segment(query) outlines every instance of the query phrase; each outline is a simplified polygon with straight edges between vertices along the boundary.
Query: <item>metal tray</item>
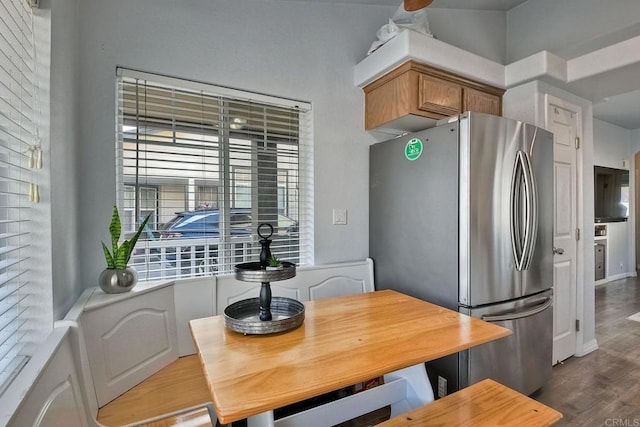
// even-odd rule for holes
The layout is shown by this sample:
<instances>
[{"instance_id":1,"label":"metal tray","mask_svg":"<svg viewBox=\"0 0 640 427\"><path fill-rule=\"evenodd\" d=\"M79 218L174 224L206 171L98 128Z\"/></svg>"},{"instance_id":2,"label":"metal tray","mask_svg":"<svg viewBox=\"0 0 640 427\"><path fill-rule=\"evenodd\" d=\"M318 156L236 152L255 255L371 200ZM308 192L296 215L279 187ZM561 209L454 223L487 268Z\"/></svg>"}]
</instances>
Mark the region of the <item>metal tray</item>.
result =
<instances>
[{"instance_id":1,"label":"metal tray","mask_svg":"<svg viewBox=\"0 0 640 427\"><path fill-rule=\"evenodd\" d=\"M235 276L238 280L249 282L268 282L285 280L294 277L296 274L296 268L295 264L286 261L282 261L283 268L280 270L270 270L262 269L259 262L251 262L239 264L235 266L236 271Z\"/></svg>"},{"instance_id":2,"label":"metal tray","mask_svg":"<svg viewBox=\"0 0 640 427\"><path fill-rule=\"evenodd\" d=\"M245 334L269 334L287 331L298 327L303 323L305 310L304 304L294 299L283 297L273 297L271 301L270 309L272 316L272 320L268 321L261 321L259 318L259 298L252 298L239 301L226 307L224 311L224 322L226 327L233 331Z\"/></svg>"}]
</instances>

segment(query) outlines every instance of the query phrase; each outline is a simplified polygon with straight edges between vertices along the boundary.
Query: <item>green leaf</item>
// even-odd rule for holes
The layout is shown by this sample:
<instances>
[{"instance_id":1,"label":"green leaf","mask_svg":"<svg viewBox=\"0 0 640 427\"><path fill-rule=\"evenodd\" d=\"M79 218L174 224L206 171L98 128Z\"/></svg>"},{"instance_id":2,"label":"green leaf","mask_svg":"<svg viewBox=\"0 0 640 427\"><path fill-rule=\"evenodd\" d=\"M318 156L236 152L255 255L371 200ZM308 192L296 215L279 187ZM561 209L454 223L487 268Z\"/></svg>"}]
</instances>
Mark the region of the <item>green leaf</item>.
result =
<instances>
[{"instance_id":1,"label":"green leaf","mask_svg":"<svg viewBox=\"0 0 640 427\"><path fill-rule=\"evenodd\" d=\"M127 255L129 252L129 248L130 242L126 239L119 248L116 255L115 260L115 268L120 269L125 269L127 266Z\"/></svg>"},{"instance_id":2,"label":"green leaf","mask_svg":"<svg viewBox=\"0 0 640 427\"><path fill-rule=\"evenodd\" d=\"M108 270L109 269L114 269L116 268L115 263L115 261L112 255L106 245L102 242L101 241L106 261Z\"/></svg>"},{"instance_id":3,"label":"green leaf","mask_svg":"<svg viewBox=\"0 0 640 427\"><path fill-rule=\"evenodd\" d=\"M129 243L128 250L125 259L125 263L128 263L134 248L141 233L144 229L147 223L151 216L151 214L149 214L143 221L135 234Z\"/></svg>"},{"instance_id":4,"label":"green leaf","mask_svg":"<svg viewBox=\"0 0 640 427\"><path fill-rule=\"evenodd\" d=\"M118 246L118 241L120 237L121 233L121 224L117 208L114 204L113 209L111 223L110 222L109 230L111 235L112 245L112 251L114 258L119 251Z\"/></svg>"},{"instance_id":5,"label":"green leaf","mask_svg":"<svg viewBox=\"0 0 640 427\"><path fill-rule=\"evenodd\" d=\"M114 205L112 213L112 217L109 229L111 236L112 249L111 254L104 243L102 243L108 268L122 269L126 268L136 243L140 235L144 229L151 216L149 214L143 221L131 240L125 240L119 247L118 243L121 233L121 223L118 212L117 207Z\"/></svg>"}]
</instances>

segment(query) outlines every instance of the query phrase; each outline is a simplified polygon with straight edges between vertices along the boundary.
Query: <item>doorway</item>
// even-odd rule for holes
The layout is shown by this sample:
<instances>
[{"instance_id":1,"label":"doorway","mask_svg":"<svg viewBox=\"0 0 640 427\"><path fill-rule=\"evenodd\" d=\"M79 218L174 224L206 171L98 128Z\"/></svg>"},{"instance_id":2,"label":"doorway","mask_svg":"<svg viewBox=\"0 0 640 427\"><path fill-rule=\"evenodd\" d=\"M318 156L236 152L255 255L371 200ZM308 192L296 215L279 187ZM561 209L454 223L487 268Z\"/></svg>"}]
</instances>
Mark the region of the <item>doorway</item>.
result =
<instances>
[{"instance_id":1,"label":"doorway","mask_svg":"<svg viewBox=\"0 0 640 427\"><path fill-rule=\"evenodd\" d=\"M578 205L578 159L577 152L581 136L581 108L554 97L546 95L546 126L554 135L554 253L553 270L554 290L553 353L552 360L554 364L562 361L575 354L577 345L577 303L578 299L577 278L578 243L579 237L577 209Z\"/></svg>"}]
</instances>

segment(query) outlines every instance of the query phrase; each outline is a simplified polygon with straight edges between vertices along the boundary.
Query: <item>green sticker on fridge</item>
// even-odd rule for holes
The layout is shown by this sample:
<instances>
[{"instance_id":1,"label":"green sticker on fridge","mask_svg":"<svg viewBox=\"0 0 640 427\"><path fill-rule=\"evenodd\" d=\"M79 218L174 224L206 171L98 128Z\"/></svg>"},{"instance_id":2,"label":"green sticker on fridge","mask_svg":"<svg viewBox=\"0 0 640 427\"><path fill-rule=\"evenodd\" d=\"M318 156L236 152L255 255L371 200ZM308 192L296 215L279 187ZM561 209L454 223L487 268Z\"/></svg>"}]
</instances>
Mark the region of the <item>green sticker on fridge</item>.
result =
<instances>
[{"instance_id":1,"label":"green sticker on fridge","mask_svg":"<svg viewBox=\"0 0 640 427\"><path fill-rule=\"evenodd\" d=\"M409 140L405 146L405 156L408 160L412 161L416 160L421 156L423 149L423 144L421 140L416 138L412 138L414 139Z\"/></svg>"}]
</instances>

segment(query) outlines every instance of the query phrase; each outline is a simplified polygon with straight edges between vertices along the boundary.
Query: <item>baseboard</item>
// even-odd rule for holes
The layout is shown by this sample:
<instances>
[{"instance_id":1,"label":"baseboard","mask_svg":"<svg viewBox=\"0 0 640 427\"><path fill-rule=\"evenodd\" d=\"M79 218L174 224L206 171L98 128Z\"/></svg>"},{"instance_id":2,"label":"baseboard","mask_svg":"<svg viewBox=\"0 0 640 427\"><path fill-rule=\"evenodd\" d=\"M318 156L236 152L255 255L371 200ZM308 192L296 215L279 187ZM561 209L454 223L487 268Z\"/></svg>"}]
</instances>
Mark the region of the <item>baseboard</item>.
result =
<instances>
[{"instance_id":1,"label":"baseboard","mask_svg":"<svg viewBox=\"0 0 640 427\"><path fill-rule=\"evenodd\" d=\"M635 272L628 272L615 275L606 277L605 279L599 280L594 282L595 286L608 283L611 282L631 277L637 277L637 272L633 271Z\"/></svg>"},{"instance_id":2,"label":"baseboard","mask_svg":"<svg viewBox=\"0 0 640 427\"><path fill-rule=\"evenodd\" d=\"M584 356L596 350L598 350L598 346L597 341L594 337L594 339L583 344L582 349L581 351L577 352L576 352L575 356L580 357Z\"/></svg>"}]
</instances>

